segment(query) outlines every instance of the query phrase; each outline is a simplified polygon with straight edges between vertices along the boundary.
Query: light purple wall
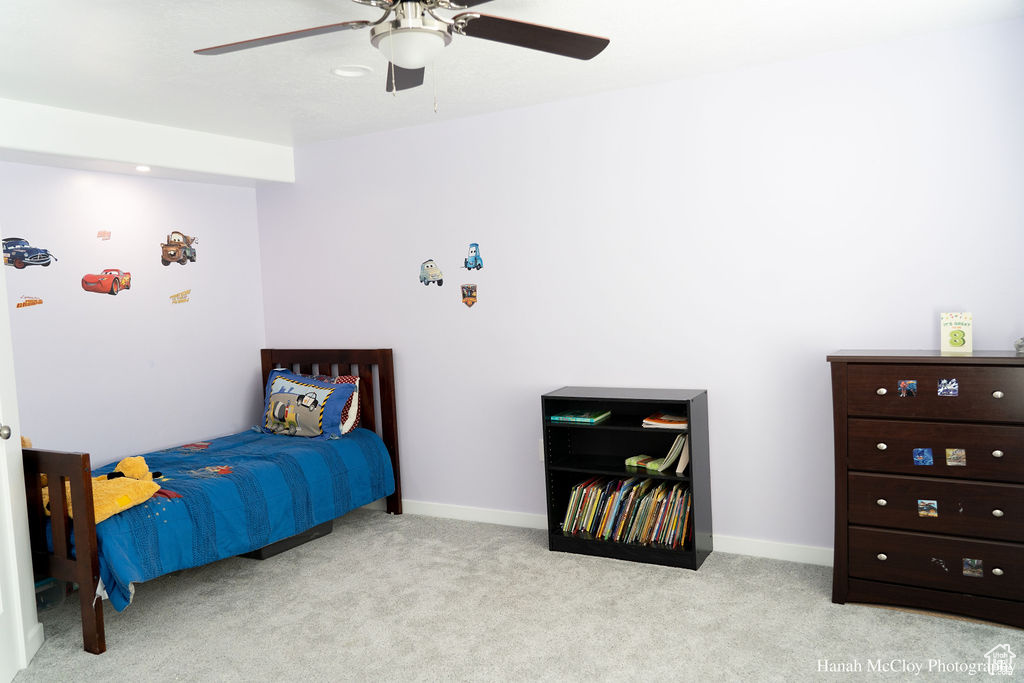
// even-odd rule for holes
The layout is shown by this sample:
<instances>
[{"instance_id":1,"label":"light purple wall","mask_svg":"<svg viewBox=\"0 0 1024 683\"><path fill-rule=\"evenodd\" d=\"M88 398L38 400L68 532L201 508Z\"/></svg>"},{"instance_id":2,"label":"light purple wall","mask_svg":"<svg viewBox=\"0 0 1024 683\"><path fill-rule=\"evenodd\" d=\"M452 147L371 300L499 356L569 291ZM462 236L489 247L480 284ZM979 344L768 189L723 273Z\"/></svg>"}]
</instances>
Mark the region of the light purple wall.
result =
<instances>
[{"instance_id":1,"label":"light purple wall","mask_svg":"<svg viewBox=\"0 0 1024 683\"><path fill-rule=\"evenodd\" d=\"M258 354L264 339L264 330L254 189L74 171L13 163L0 163L0 232L49 249L59 260L49 267L3 268L7 282L22 432L39 448L90 452L94 466L150 450L243 430L257 422L261 392ZM83 275L115 267L132 272L132 288L115 296L85 292L79 284ZM174 227L198 238L196 263L160 265L160 244ZM173 305L169 296L191 288L189 303ZM17 309L24 296L43 298L43 305ZM112 231L108 242L96 238L99 230Z\"/></svg>"},{"instance_id":2,"label":"light purple wall","mask_svg":"<svg viewBox=\"0 0 1024 683\"><path fill-rule=\"evenodd\" d=\"M976 328L975 348L1007 349L1024 331L1024 125L1024 22L1017 21L672 83L297 149L297 183L258 189L268 345L394 347L405 493L407 499L542 514L545 488L538 454L540 393L568 384L709 389L715 533L816 546L832 543L832 428L827 353L842 348L936 348L939 311L972 310ZM419 263L435 258L445 273L444 287L417 283ZM460 269L469 242L480 242L485 269L472 274ZM478 283L480 302L470 310L460 302L458 284Z\"/></svg>"}]
</instances>

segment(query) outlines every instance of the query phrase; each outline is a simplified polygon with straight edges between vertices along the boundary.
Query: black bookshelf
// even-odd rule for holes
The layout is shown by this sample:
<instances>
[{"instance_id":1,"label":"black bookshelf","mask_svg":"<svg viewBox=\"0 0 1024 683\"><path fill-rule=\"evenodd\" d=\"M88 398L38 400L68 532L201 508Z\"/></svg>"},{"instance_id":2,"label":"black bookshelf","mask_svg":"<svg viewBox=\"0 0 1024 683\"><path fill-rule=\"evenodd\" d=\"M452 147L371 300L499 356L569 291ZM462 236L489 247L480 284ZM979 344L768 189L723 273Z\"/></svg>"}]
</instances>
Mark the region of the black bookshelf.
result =
<instances>
[{"instance_id":1,"label":"black bookshelf","mask_svg":"<svg viewBox=\"0 0 1024 683\"><path fill-rule=\"evenodd\" d=\"M564 387L542 395L542 406L549 549L618 559L697 569L713 550L711 509L707 393L701 390L640 389L589 387ZM564 534L561 528L573 487L594 475L624 479L634 476L686 483L691 491L691 511L689 524L693 527L692 539L679 548L616 542ZM642 453L662 457L680 431L642 427L642 419L658 411L687 416L689 421L690 463L679 476L672 470L661 473L625 467L625 458ZM577 409L612 411L610 419L595 425L551 421L551 415Z\"/></svg>"}]
</instances>

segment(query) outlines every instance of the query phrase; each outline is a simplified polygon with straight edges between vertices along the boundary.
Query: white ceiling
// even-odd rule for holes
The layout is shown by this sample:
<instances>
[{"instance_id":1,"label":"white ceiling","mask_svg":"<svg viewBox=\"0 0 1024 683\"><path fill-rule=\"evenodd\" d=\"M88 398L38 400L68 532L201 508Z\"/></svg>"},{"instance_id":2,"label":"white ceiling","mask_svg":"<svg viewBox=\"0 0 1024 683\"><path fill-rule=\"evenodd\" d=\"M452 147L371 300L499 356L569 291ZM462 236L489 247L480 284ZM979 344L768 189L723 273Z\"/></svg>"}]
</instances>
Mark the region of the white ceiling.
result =
<instances>
[{"instance_id":1,"label":"white ceiling","mask_svg":"<svg viewBox=\"0 0 1024 683\"><path fill-rule=\"evenodd\" d=\"M593 61L579 61L458 35L428 71L425 86L393 95L384 92L386 60L369 45L368 31L348 31L218 56L195 56L193 49L348 20L378 18L380 11L346 0L4 0L0 5L0 98L21 101L278 144L294 145L481 113L849 47L952 27L1024 16L1024 0L674 0L659 2L596 0L494 0L474 11L608 37L612 44ZM365 79L345 80L331 74L333 66L362 64L374 69Z\"/></svg>"}]
</instances>

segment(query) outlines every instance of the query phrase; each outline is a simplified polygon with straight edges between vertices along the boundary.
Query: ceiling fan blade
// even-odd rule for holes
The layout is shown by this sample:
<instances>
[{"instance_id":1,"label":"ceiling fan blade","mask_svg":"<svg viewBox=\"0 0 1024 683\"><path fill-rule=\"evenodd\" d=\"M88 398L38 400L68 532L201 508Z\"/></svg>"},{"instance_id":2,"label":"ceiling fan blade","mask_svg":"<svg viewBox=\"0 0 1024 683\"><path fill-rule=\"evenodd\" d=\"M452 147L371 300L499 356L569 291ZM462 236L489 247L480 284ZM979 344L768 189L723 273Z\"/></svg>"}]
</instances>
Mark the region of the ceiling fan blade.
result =
<instances>
[{"instance_id":1,"label":"ceiling fan blade","mask_svg":"<svg viewBox=\"0 0 1024 683\"><path fill-rule=\"evenodd\" d=\"M610 43L609 39L487 15L466 12L453 17L456 31L465 35L551 53L583 60L591 59L602 51Z\"/></svg>"},{"instance_id":2,"label":"ceiling fan blade","mask_svg":"<svg viewBox=\"0 0 1024 683\"><path fill-rule=\"evenodd\" d=\"M387 75L387 92L399 91L413 88L423 84L425 71L425 67L414 69L408 69L389 63Z\"/></svg>"},{"instance_id":3,"label":"ceiling fan blade","mask_svg":"<svg viewBox=\"0 0 1024 683\"><path fill-rule=\"evenodd\" d=\"M493 0L453 0L453 4L459 5L461 7L469 8L484 4Z\"/></svg>"},{"instance_id":4,"label":"ceiling fan blade","mask_svg":"<svg viewBox=\"0 0 1024 683\"><path fill-rule=\"evenodd\" d=\"M345 22L289 32L242 41L197 50L193 53L200 55L216 55L298 39L346 30L363 28L369 26L372 22L362 20Z\"/></svg>"}]
</instances>

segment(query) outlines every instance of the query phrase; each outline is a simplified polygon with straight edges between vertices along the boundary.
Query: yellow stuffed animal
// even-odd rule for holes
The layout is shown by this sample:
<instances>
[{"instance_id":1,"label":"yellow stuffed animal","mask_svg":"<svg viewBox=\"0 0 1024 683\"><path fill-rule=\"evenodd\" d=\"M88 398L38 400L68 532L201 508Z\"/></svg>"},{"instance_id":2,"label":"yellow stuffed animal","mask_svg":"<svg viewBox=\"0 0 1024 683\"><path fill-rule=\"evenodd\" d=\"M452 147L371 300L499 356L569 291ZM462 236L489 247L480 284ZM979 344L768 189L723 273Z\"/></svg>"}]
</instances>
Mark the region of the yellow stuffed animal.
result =
<instances>
[{"instance_id":1,"label":"yellow stuffed animal","mask_svg":"<svg viewBox=\"0 0 1024 683\"><path fill-rule=\"evenodd\" d=\"M160 488L159 484L152 481L154 474L150 472L142 456L134 456L122 460L111 474L94 477L92 481L95 520L97 524L113 515L135 506L151 498ZM70 496L70 482L66 486L66 497L69 517L73 517ZM49 500L48 489L43 489L43 500L45 508L49 512ZM159 477L161 473L154 473Z\"/></svg>"},{"instance_id":2,"label":"yellow stuffed animal","mask_svg":"<svg viewBox=\"0 0 1024 683\"><path fill-rule=\"evenodd\" d=\"M106 475L107 479L114 479L122 476L142 481L152 481L162 476L160 472L150 472L143 456L133 456L121 460L115 468L113 473Z\"/></svg>"}]
</instances>

